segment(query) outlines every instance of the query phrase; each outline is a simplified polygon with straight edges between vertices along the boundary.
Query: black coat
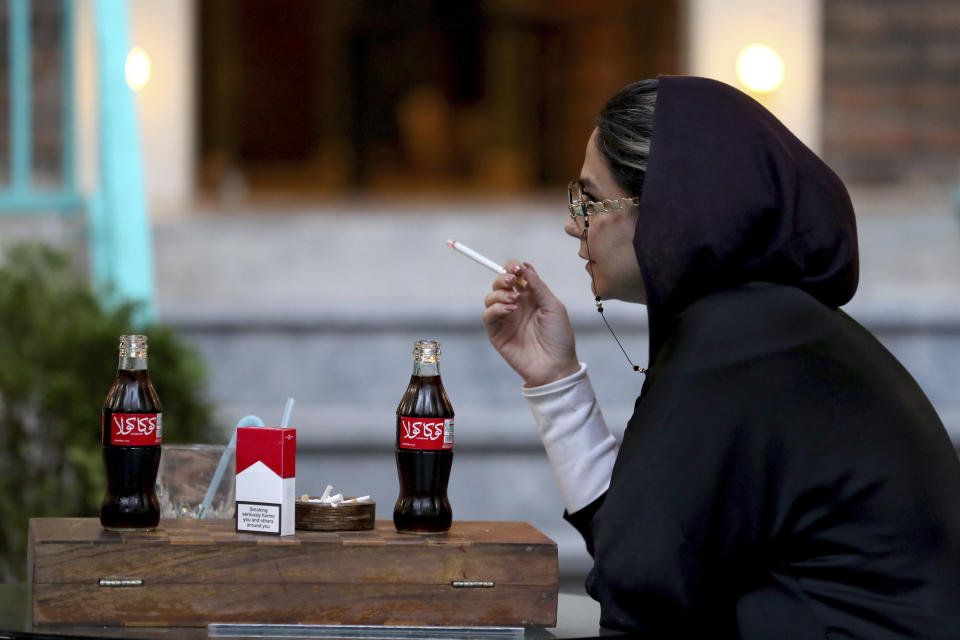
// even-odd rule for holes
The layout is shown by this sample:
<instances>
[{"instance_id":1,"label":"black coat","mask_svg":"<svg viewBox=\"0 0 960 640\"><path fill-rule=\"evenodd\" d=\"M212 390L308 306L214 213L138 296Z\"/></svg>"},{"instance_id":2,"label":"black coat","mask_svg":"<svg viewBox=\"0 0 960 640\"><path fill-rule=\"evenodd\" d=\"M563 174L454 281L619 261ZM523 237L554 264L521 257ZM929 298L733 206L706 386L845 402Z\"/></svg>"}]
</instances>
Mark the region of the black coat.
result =
<instances>
[{"instance_id":1,"label":"black coat","mask_svg":"<svg viewBox=\"0 0 960 640\"><path fill-rule=\"evenodd\" d=\"M762 106L729 86L702 78L660 77L651 144L633 244L645 284L650 333L650 370L625 434L607 494L568 518L583 534L596 563L587 580L588 591L600 601L604 627L656 631L662 636L679 637L692 626L706 637L788 638L861 637L960 638L960 464L937 414L909 374L867 331L837 308L853 297L858 279L856 224L849 198L841 180Z\"/></svg>"},{"instance_id":2,"label":"black coat","mask_svg":"<svg viewBox=\"0 0 960 640\"><path fill-rule=\"evenodd\" d=\"M909 374L866 330L840 311L829 308L795 287L755 283L700 298L674 321L626 430L608 493L588 507L568 517L583 534L596 560L586 588L602 605L601 624L612 628L657 631L650 637L683 637L685 629L709 637L780 638L960 638L960 463L933 408Z\"/></svg>"}]
</instances>

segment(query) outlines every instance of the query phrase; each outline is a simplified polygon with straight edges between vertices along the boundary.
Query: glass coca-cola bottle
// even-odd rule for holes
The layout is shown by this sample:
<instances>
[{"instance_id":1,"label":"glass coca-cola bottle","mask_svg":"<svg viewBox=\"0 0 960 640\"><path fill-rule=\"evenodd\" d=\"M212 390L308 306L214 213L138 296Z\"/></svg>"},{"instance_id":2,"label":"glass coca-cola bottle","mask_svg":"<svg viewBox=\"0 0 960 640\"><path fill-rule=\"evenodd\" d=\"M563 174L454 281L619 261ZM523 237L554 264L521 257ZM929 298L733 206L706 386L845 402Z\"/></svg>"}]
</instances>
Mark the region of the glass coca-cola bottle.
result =
<instances>
[{"instance_id":1,"label":"glass coca-cola bottle","mask_svg":"<svg viewBox=\"0 0 960 640\"><path fill-rule=\"evenodd\" d=\"M442 383L439 367L440 343L431 339L414 342L414 356L413 375L397 409L396 456L400 491L394 510L395 529L403 533L436 534L448 531L452 520L452 511L447 496L447 488L453 457L454 425L454 411Z\"/></svg>"},{"instance_id":2,"label":"glass coca-cola bottle","mask_svg":"<svg viewBox=\"0 0 960 640\"><path fill-rule=\"evenodd\" d=\"M155 484L161 453L162 429L162 410L157 394L151 382L147 366L147 337L142 335L127 335L120 338L117 376L107 395L102 412L101 442L108 487L100 509L100 522L106 530L122 531L155 529L159 523L160 509Z\"/></svg>"}]
</instances>

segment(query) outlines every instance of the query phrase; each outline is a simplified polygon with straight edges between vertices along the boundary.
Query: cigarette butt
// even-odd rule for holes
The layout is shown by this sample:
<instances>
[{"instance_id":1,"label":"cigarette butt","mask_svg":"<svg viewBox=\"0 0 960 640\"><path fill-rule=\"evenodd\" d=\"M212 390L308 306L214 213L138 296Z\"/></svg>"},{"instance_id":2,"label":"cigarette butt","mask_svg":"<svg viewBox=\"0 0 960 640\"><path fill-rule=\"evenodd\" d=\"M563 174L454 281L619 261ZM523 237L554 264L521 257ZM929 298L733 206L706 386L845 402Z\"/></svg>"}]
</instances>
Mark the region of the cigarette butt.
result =
<instances>
[{"instance_id":1,"label":"cigarette butt","mask_svg":"<svg viewBox=\"0 0 960 640\"><path fill-rule=\"evenodd\" d=\"M328 499L333 489L333 485L327 485L320 499L321 502L326 502Z\"/></svg>"},{"instance_id":2,"label":"cigarette butt","mask_svg":"<svg viewBox=\"0 0 960 640\"><path fill-rule=\"evenodd\" d=\"M518 275L516 275L516 286L521 288L525 288L527 286L528 282L527 280L523 278Z\"/></svg>"}]
</instances>

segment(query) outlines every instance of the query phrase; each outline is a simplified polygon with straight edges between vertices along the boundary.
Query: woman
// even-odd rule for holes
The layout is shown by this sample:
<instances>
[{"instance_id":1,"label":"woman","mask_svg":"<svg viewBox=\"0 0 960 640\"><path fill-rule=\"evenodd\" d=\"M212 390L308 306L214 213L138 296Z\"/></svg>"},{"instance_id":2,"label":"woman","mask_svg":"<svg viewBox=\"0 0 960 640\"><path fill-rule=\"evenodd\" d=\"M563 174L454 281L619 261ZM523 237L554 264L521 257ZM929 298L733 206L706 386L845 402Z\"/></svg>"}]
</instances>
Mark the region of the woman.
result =
<instances>
[{"instance_id":1,"label":"woman","mask_svg":"<svg viewBox=\"0 0 960 640\"><path fill-rule=\"evenodd\" d=\"M600 602L602 626L667 634L755 638L895 637L960 638L960 464L937 414L909 374L867 331L837 308L852 298L858 279L856 228L849 196L837 176L758 103L727 85L702 78L663 77L630 85L608 101L588 142L579 183L571 185L571 215L564 230L577 240L598 300L613 298L646 304L650 329L649 362L643 387L619 447L605 426L583 364L579 363L566 311L529 264L511 261L488 295L483 318L491 342L521 377L565 503L567 519L581 532L594 559L586 590Z\"/></svg>"}]
</instances>

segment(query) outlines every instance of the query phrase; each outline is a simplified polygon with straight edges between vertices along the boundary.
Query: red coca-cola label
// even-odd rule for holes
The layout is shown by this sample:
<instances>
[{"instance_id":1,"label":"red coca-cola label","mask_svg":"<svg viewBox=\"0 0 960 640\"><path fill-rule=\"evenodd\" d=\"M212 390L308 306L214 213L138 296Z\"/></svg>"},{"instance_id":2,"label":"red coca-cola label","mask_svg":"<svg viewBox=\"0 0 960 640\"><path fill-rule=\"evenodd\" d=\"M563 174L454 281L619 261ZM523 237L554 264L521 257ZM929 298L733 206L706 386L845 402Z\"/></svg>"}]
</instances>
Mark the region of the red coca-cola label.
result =
<instances>
[{"instance_id":1,"label":"red coca-cola label","mask_svg":"<svg viewBox=\"0 0 960 640\"><path fill-rule=\"evenodd\" d=\"M399 447L407 449L432 450L448 450L453 448L454 438L454 419L415 417L399 417Z\"/></svg>"},{"instance_id":2,"label":"red coca-cola label","mask_svg":"<svg viewBox=\"0 0 960 640\"><path fill-rule=\"evenodd\" d=\"M109 420L110 445L137 446L149 446L160 445L162 441L162 413L114 413L110 414L104 413L103 421ZM105 431L107 425L103 425Z\"/></svg>"}]
</instances>

